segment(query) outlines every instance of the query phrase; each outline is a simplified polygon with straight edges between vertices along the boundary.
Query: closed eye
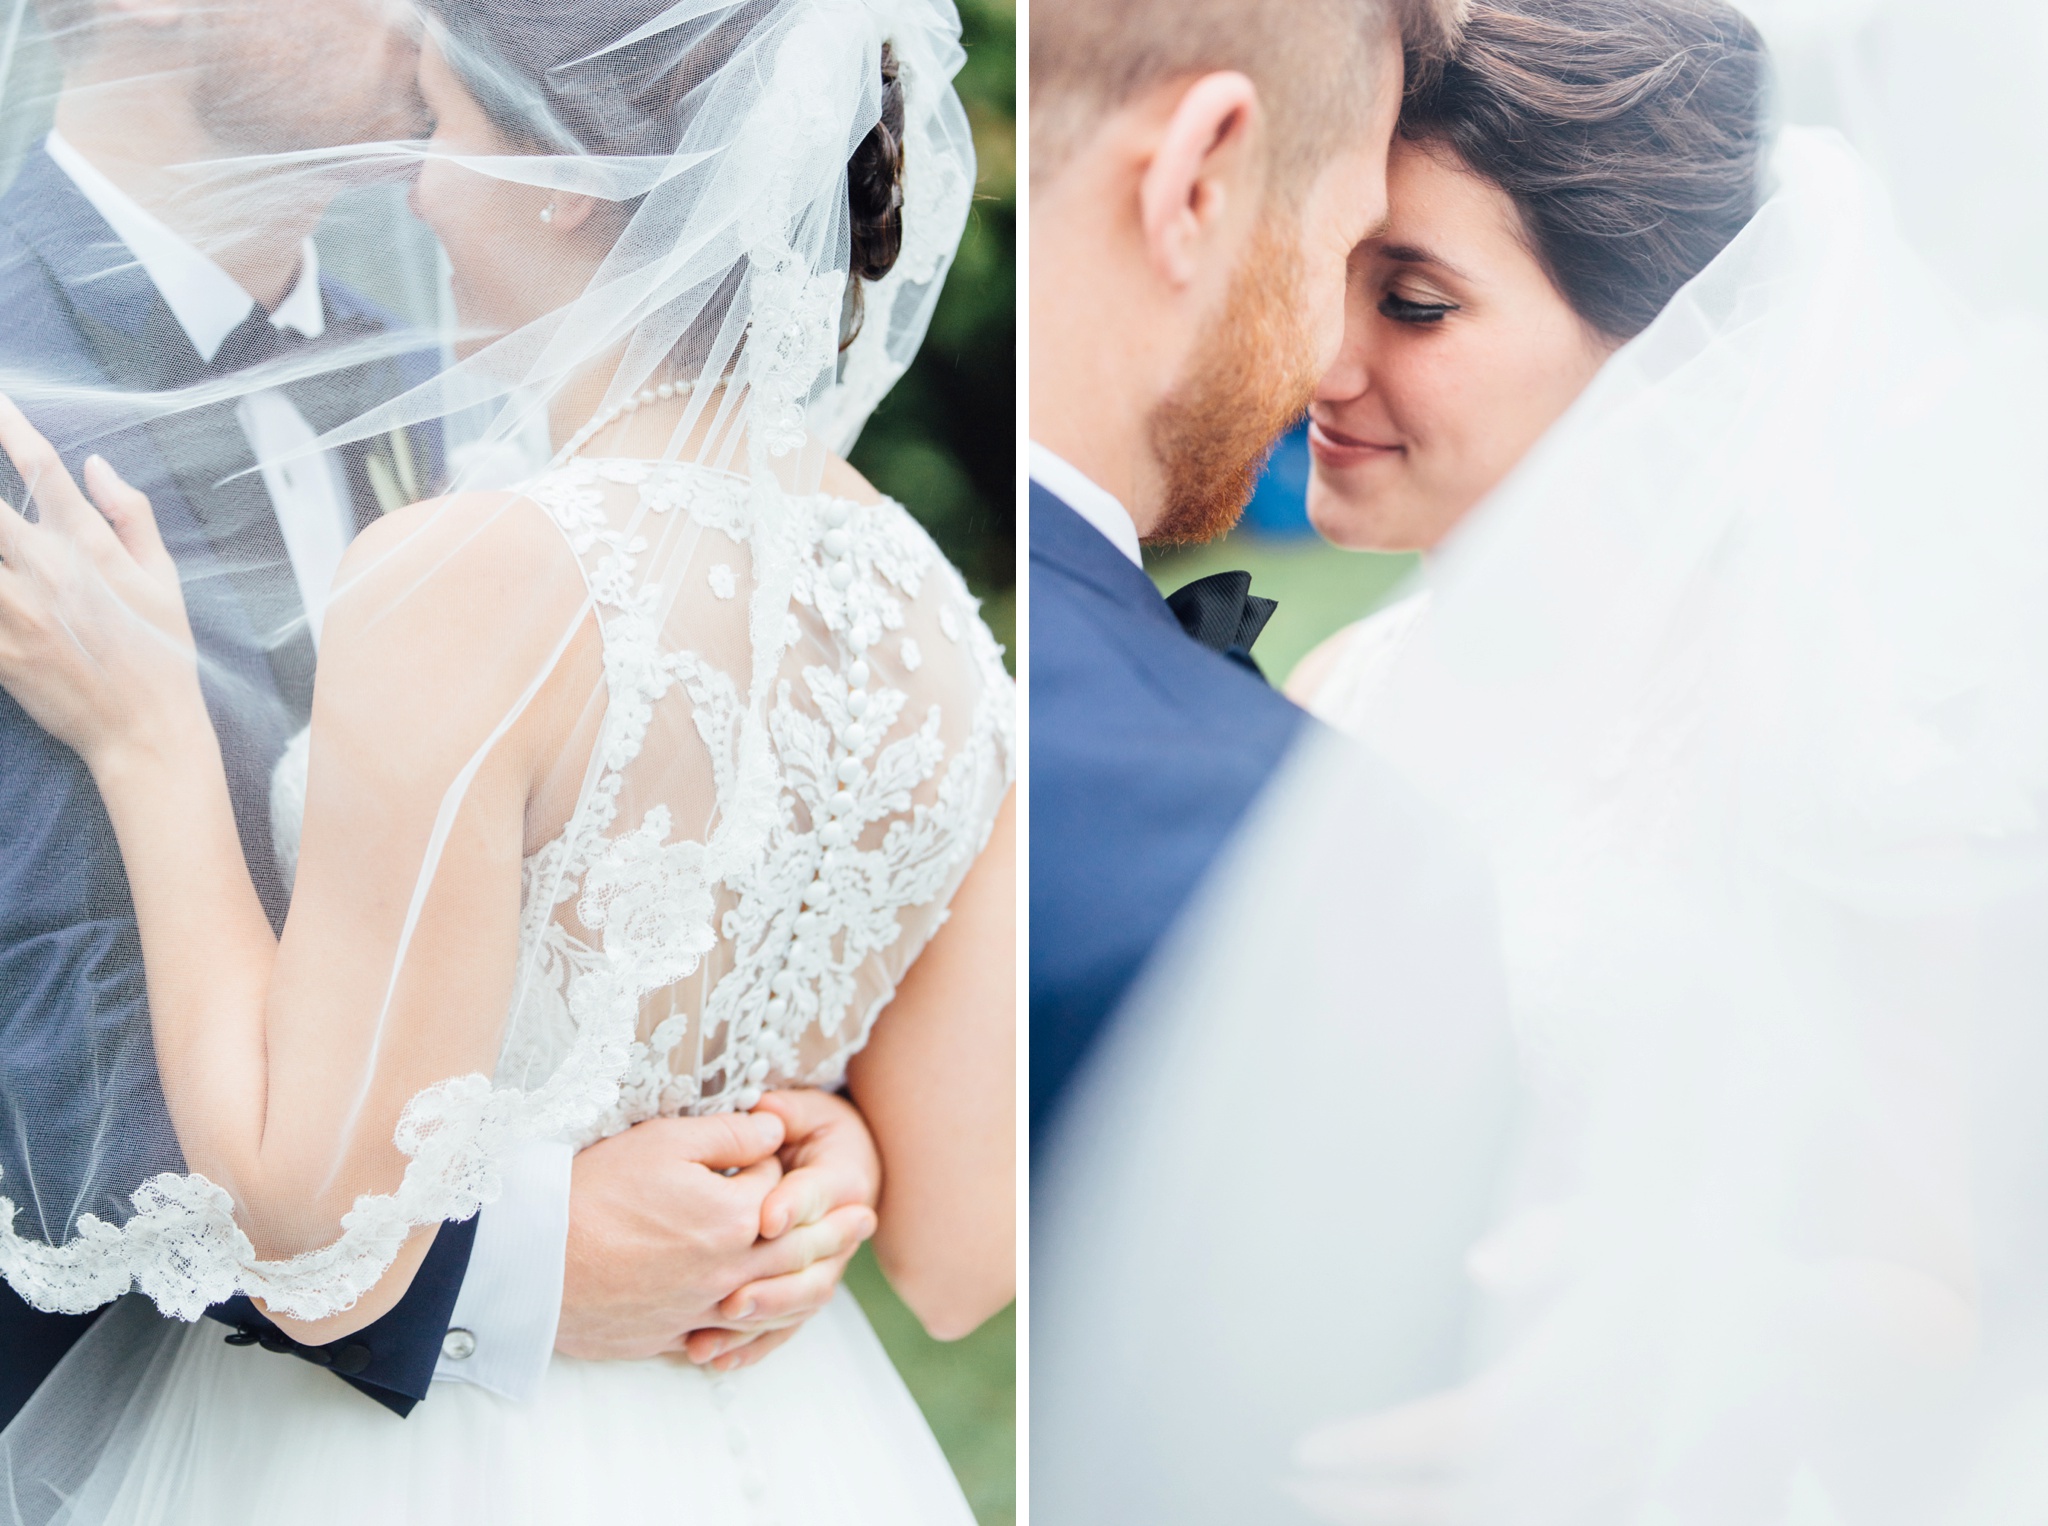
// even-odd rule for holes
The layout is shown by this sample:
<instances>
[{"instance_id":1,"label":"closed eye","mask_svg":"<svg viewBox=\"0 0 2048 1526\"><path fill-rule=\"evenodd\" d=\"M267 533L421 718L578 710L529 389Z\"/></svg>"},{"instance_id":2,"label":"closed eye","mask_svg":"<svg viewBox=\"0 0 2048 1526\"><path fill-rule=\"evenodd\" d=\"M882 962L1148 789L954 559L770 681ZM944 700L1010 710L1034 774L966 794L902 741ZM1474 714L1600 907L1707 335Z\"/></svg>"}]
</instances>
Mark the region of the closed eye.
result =
<instances>
[{"instance_id":1,"label":"closed eye","mask_svg":"<svg viewBox=\"0 0 2048 1526\"><path fill-rule=\"evenodd\" d=\"M1407 324L1422 325L1438 323L1449 313L1457 310L1457 303L1424 303L1412 301L1390 292L1384 296L1379 306L1380 313L1391 320Z\"/></svg>"}]
</instances>

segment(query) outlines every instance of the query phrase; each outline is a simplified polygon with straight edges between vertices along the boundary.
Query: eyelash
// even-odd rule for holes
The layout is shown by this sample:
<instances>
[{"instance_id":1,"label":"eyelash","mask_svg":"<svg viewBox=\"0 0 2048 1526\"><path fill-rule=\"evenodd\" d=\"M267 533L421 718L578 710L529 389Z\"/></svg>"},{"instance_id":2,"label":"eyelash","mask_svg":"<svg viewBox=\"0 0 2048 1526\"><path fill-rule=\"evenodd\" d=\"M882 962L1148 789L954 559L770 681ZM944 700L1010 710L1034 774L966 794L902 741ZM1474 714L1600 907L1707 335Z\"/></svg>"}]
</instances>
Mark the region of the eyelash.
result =
<instances>
[{"instance_id":1,"label":"eyelash","mask_svg":"<svg viewBox=\"0 0 2048 1526\"><path fill-rule=\"evenodd\" d=\"M1445 303L1432 304L1413 302L1389 292L1379 304L1379 312L1389 320L1417 326L1439 323L1449 313L1457 310L1457 304Z\"/></svg>"}]
</instances>

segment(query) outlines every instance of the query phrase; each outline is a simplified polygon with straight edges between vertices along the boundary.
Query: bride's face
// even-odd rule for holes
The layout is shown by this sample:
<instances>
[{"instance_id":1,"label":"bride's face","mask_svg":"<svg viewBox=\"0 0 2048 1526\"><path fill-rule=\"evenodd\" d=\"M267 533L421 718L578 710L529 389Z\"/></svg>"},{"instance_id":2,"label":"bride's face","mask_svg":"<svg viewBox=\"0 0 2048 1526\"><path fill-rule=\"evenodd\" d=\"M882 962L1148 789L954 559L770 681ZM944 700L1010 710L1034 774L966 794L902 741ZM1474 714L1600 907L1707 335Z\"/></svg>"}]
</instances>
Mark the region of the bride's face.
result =
<instances>
[{"instance_id":1,"label":"bride's face","mask_svg":"<svg viewBox=\"0 0 2048 1526\"><path fill-rule=\"evenodd\" d=\"M595 266L584 231L591 202L481 172L456 162L463 158L518 156L536 152L506 138L464 86L431 38L422 45L419 64L420 89L435 123L429 144L436 153L422 164L411 191L412 210L433 229L450 262L452 295L466 338L457 350L470 351L568 304L582 292Z\"/></svg>"},{"instance_id":2,"label":"bride's face","mask_svg":"<svg viewBox=\"0 0 2048 1526\"><path fill-rule=\"evenodd\" d=\"M1356 549L1430 549L1500 481L1580 393L1615 347L1575 314L1532 252L1512 200L1498 187L1473 175L1448 151L1397 140L1388 166L1389 220L1386 231L1355 249L1350 264L1345 343L1337 362L1322 378L1310 411L1309 441L1314 463L1307 504L1316 529L1335 544Z\"/></svg>"}]
</instances>

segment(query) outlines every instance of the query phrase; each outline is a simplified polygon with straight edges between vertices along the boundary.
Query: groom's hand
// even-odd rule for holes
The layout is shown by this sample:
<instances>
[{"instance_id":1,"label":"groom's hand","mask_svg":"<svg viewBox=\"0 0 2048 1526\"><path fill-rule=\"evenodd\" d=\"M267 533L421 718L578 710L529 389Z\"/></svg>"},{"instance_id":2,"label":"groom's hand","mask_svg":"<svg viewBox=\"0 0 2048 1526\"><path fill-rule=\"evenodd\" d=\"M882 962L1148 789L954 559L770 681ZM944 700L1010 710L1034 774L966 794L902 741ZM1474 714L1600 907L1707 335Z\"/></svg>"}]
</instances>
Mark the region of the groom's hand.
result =
<instances>
[{"instance_id":1,"label":"groom's hand","mask_svg":"<svg viewBox=\"0 0 2048 1526\"><path fill-rule=\"evenodd\" d=\"M759 1360L792 1336L800 1325L832 1299L854 1251L874 1232L881 1181L881 1162L864 1120L852 1105L834 1094L809 1089L770 1092L759 1104L759 1112L780 1117L787 1128L780 1159L786 1173L762 1202L757 1276L721 1302L716 1325L693 1332L679 1348L694 1361L727 1372Z\"/></svg>"},{"instance_id":2,"label":"groom's hand","mask_svg":"<svg viewBox=\"0 0 2048 1526\"><path fill-rule=\"evenodd\" d=\"M720 1302L758 1275L756 1252L764 1203L784 1177L778 1154L787 1137L783 1120L772 1112L650 1120L581 1151L573 1164L563 1301L555 1348L568 1356L590 1359L639 1359L677 1348L689 1332L715 1320Z\"/></svg>"}]
</instances>

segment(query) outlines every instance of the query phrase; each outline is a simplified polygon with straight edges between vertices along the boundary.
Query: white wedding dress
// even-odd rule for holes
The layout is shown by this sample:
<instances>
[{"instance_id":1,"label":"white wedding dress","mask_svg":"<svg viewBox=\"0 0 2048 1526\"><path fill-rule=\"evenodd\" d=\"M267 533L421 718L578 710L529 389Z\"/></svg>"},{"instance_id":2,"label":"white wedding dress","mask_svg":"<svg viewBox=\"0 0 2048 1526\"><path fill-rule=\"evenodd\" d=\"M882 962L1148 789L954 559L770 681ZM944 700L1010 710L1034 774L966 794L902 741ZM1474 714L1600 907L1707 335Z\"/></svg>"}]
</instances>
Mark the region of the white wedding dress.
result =
<instances>
[{"instance_id":1,"label":"white wedding dress","mask_svg":"<svg viewBox=\"0 0 2048 1526\"><path fill-rule=\"evenodd\" d=\"M1362 731L1371 700L1391 676L1408 641L1426 619L1431 597L1426 589L1398 599L1336 633L1334 657L1313 691L1300 697L1304 707L1333 728L1350 736Z\"/></svg>"},{"instance_id":2,"label":"white wedding dress","mask_svg":"<svg viewBox=\"0 0 2048 1526\"><path fill-rule=\"evenodd\" d=\"M608 1063L624 1082L599 1121L559 1130L578 1145L658 1115L747 1109L772 1086L835 1086L984 842L1011 780L1012 684L961 580L901 505L754 492L747 479L690 465L576 460L527 486L580 563L603 630L608 710L584 801L568 829L524 864L520 991L494 1079L536 1122L554 1105L567 1120ZM173 1324L131 1299L86 1340L143 1337L134 1399L66 1519L153 1526L243 1524L680 1521L735 1526L963 1526L972 1518L935 1440L850 1295L844 1292L785 1347L754 1368L719 1377L677 1358L596 1364L555 1357L538 1399L520 1405L468 1384L441 1383L402 1421L313 1366L227 1345L217 1323ZM308 753L302 736L280 767L273 796L281 857L294 858ZM766 694L766 730L749 724L749 689ZM605 1041L622 1010L630 1042Z\"/></svg>"}]
</instances>

